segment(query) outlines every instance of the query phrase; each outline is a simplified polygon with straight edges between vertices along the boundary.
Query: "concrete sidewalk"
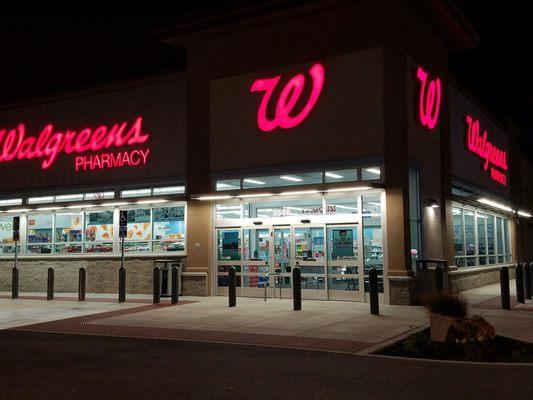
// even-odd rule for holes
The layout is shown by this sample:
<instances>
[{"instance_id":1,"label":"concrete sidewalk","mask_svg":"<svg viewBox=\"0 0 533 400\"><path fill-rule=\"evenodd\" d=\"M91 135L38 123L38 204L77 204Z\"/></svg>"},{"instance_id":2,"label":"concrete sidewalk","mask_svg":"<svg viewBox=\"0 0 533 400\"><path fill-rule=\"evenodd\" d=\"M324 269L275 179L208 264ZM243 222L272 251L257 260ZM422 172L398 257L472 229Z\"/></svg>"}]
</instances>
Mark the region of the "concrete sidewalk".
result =
<instances>
[{"instance_id":1,"label":"concrete sidewalk","mask_svg":"<svg viewBox=\"0 0 533 400\"><path fill-rule=\"evenodd\" d=\"M87 295L88 302L78 303L75 294L60 294L64 298L68 298L72 301L61 301L9 300L0 298L0 328L16 327L20 330L173 339L256 344L286 347L310 348L353 352L378 347L426 326L428 319L426 311L421 307L380 305L380 316L372 316L369 312L369 304L363 303L328 301L303 301L303 309L296 312L292 310L292 299L276 299L238 298L237 307L229 309L226 297L180 297L180 306L170 306L167 299L160 305L151 305L151 295L127 295L128 303L118 304L114 295ZM514 305L511 311L500 310L498 284L463 292L471 305L471 314L481 315L494 325L498 334L526 341L533 342L533 302L529 301L526 305ZM514 280L510 291L514 296ZM31 294L36 297L43 294Z\"/></svg>"}]
</instances>

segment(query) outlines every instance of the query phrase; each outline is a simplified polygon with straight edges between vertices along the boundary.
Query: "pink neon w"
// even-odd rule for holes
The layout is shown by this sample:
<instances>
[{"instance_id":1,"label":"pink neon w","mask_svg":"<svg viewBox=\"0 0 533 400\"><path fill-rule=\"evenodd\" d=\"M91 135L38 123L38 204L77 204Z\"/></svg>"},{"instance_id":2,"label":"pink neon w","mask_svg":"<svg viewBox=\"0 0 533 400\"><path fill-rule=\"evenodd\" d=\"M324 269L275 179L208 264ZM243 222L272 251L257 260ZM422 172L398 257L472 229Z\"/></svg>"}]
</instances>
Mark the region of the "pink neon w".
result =
<instances>
[{"instance_id":1,"label":"pink neon w","mask_svg":"<svg viewBox=\"0 0 533 400\"><path fill-rule=\"evenodd\" d=\"M427 83L428 73L419 67L417 71L417 77L421 84L419 94L419 116L421 124L428 127L429 129L433 129L436 125L440 111L441 95L441 83L439 78L429 81L428 86Z\"/></svg>"},{"instance_id":2,"label":"pink neon w","mask_svg":"<svg viewBox=\"0 0 533 400\"><path fill-rule=\"evenodd\" d=\"M315 105L322 90L324 82L325 75L323 66L319 64L314 64L309 71L312 78L312 88L310 96L306 104L298 115L292 116L290 114L300 97L304 88L305 79L303 75L299 74L290 79L281 92L276 105L274 118L270 120L267 116L267 108L272 94L281 77L280 75L267 79L258 79L252 85L251 92L265 91L259 107L257 117L258 127L263 131L267 132L279 127L286 129L293 128L302 122L309 114Z\"/></svg>"}]
</instances>

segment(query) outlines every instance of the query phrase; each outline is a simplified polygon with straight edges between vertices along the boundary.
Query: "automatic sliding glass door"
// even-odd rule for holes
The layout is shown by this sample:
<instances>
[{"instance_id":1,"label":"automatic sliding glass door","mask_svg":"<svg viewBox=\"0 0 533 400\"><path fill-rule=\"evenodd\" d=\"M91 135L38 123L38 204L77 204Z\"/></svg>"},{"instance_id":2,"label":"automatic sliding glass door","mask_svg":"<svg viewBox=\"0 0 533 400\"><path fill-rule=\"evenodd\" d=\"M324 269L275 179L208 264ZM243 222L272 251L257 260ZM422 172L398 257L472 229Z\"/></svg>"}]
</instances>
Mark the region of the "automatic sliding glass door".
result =
<instances>
[{"instance_id":1,"label":"automatic sliding glass door","mask_svg":"<svg viewBox=\"0 0 533 400\"><path fill-rule=\"evenodd\" d=\"M328 266L328 294L330 300L361 300L361 293L360 288L364 285L361 281L362 263L359 225L327 225L327 237L328 245L327 252L328 258L327 262Z\"/></svg>"},{"instance_id":2,"label":"automatic sliding glass door","mask_svg":"<svg viewBox=\"0 0 533 400\"><path fill-rule=\"evenodd\" d=\"M301 277L302 299L327 299L325 272L325 232L324 225L303 226L294 226L294 253L295 265L299 266L301 270Z\"/></svg>"}]
</instances>

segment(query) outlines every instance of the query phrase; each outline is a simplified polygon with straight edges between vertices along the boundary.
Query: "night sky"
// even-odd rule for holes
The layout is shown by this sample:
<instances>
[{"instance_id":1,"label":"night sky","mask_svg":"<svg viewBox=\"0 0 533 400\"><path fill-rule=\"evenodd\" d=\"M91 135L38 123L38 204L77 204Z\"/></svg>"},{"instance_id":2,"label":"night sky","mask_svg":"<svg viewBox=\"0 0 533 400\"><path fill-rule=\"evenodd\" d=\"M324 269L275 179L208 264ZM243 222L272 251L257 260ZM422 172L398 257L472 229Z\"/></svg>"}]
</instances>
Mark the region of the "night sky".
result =
<instances>
[{"instance_id":1,"label":"night sky","mask_svg":"<svg viewBox=\"0 0 533 400\"><path fill-rule=\"evenodd\" d=\"M101 10L88 8L73 16L54 16L28 15L15 18L4 18L0 27L0 77L1 81L0 104L6 104L89 87L108 82L132 79L167 71L174 71L185 66L184 52L161 43L154 33L155 28L164 24L170 19L184 20L261 3L261 1L214 1L198 0L187 5L179 1L171 5L164 3L156 10L151 6L152 12L144 12L142 1L132 11L138 15L124 15L120 8L108 10L110 16L102 15ZM469 90L499 119L513 119L522 129L522 151L529 159L533 160L533 119L530 110L533 105L533 64L532 25L529 19L528 2L515 0L502 2L457 0L458 5L481 39L474 49L454 54L450 57L450 68L457 81Z\"/></svg>"}]
</instances>

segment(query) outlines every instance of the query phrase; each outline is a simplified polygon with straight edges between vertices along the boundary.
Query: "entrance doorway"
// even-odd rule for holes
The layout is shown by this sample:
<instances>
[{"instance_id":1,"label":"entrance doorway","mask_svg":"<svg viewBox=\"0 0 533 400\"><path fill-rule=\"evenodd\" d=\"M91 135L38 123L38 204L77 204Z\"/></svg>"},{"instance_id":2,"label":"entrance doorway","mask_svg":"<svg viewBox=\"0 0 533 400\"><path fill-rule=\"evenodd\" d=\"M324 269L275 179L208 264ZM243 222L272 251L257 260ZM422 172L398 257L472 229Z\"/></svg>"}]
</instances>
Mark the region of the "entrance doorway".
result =
<instances>
[{"instance_id":1,"label":"entrance doorway","mask_svg":"<svg viewBox=\"0 0 533 400\"><path fill-rule=\"evenodd\" d=\"M259 226L245 226L216 229L217 263L217 294L223 295L227 294L229 266L234 266L237 273L237 294L241 296L260 297L264 296L278 298L292 298L292 271L297 265L301 270L302 299L361 301L362 296L359 288L364 288L361 221L343 224L339 223L332 224L324 223Z\"/></svg>"}]
</instances>

